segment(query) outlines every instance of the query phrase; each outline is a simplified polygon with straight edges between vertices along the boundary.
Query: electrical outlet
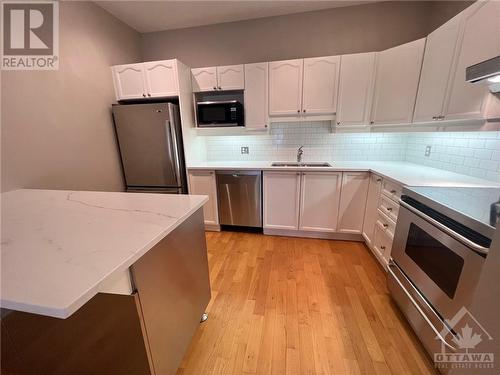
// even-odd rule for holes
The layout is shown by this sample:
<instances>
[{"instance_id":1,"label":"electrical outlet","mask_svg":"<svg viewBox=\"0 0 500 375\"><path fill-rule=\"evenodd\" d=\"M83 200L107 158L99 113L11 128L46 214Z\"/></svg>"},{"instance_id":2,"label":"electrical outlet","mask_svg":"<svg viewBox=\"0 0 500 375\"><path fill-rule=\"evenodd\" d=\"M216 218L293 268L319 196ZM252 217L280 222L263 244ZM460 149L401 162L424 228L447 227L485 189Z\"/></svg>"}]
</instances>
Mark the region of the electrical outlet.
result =
<instances>
[{"instance_id":1,"label":"electrical outlet","mask_svg":"<svg viewBox=\"0 0 500 375\"><path fill-rule=\"evenodd\" d=\"M241 154L249 154L249 148L248 146L245 146L241 147Z\"/></svg>"},{"instance_id":2,"label":"electrical outlet","mask_svg":"<svg viewBox=\"0 0 500 375\"><path fill-rule=\"evenodd\" d=\"M427 145L425 151L425 156L428 157L431 155L431 145Z\"/></svg>"}]
</instances>

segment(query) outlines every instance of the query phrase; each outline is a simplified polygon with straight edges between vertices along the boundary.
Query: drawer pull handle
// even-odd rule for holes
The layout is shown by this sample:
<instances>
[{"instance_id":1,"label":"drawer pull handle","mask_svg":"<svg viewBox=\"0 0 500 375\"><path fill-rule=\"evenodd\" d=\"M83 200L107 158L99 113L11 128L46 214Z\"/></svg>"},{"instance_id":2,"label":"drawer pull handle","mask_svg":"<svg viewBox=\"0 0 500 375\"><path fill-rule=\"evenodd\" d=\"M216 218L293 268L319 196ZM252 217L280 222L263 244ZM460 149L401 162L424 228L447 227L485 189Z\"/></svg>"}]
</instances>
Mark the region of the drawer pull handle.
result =
<instances>
[{"instance_id":1,"label":"drawer pull handle","mask_svg":"<svg viewBox=\"0 0 500 375\"><path fill-rule=\"evenodd\" d=\"M380 247L381 250L385 250L387 248L384 246L380 246Z\"/></svg>"},{"instance_id":2,"label":"drawer pull handle","mask_svg":"<svg viewBox=\"0 0 500 375\"><path fill-rule=\"evenodd\" d=\"M396 192L396 190L391 190L390 192L391 194L395 194Z\"/></svg>"},{"instance_id":3,"label":"drawer pull handle","mask_svg":"<svg viewBox=\"0 0 500 375\"><path fill-rule=\"evenodd\" d=\"M384 223L383 226L384 228L388 228L390 226L386 223Z\"/></svg>"},{"instance_id":4,"label":"drawer pull handle","mask_svg":"<svg viewBox=\"0 0 500 375\"><path fill-rule=\"evenodd\" d=\"M377 178L376 181L376 182L380 182L383 180L381 178Z\"/></svg>"},{"instance_id":5,"label":"drawer pull handle","mask_svg":"<svg viewBox=\"0 0 500 375\"><path fill-rule=\"evenodd\" d=\"M393 210L391 207L387 207L386 210L390 212Z\"/></svg>"}]
</instances>

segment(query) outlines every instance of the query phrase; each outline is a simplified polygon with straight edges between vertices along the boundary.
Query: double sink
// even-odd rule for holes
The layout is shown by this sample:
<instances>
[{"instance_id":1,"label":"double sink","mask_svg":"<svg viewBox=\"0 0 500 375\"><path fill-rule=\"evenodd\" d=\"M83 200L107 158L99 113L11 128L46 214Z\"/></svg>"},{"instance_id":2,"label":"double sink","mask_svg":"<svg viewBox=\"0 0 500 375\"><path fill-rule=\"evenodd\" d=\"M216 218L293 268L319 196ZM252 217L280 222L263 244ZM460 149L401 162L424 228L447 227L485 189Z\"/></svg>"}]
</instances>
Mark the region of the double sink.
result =
<instances>
[{"instance_id":1,"label":"double sink","mask_svg":"<svg viewBox=\"0 0 500 375\"><path fill-rule=\"evenodd\" d=\"M274 162L270 165L273 167L330 167L332 166L328 163L324 162Z\"/></svg>"}]
</instances>

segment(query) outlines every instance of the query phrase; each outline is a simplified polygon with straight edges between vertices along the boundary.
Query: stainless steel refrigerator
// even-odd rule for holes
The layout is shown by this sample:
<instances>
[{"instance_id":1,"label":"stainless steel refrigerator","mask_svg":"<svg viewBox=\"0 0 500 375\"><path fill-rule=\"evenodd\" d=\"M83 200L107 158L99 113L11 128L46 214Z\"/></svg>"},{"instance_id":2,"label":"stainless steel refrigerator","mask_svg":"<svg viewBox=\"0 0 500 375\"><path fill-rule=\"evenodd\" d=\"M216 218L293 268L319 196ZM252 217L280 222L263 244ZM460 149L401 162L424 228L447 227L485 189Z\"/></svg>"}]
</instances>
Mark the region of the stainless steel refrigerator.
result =
<instances>
[{"instance_id":1,"label":"stainless steel refrigerator","mask_svg":"<svg viewBox=\"0 0 500 375\"><path fill-rule=\"evenodd\" d=\"M121 104L113 105L112 110L123 170L127 191L134 192L152 192L178 194L187 193L187 181L184 163L184 157L179 109L177 105L170 103L148 103L144 104Z\"/></svg>"}]
</instances>

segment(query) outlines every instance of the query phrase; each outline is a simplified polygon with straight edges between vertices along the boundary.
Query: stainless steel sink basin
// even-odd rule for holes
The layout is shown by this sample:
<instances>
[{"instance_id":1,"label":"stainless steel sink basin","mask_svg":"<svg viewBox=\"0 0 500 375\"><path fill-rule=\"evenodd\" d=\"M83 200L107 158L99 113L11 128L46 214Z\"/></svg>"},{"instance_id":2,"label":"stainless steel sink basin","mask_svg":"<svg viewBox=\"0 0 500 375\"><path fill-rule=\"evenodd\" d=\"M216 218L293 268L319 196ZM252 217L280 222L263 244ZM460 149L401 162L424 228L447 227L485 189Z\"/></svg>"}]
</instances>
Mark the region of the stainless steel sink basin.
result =
<instances>
[{"instance_id":1,"label":"stainless steel sink basin","mask_svg":"<svg viewBox=\"0 0 500 375\"><path fill-rule=\"evenodd\" d=\"M330 167L332 166L328 163L324 162L273 162L270 166L277 167Z\"/></svg>"}]
</instances>

